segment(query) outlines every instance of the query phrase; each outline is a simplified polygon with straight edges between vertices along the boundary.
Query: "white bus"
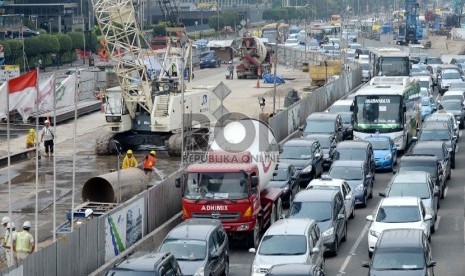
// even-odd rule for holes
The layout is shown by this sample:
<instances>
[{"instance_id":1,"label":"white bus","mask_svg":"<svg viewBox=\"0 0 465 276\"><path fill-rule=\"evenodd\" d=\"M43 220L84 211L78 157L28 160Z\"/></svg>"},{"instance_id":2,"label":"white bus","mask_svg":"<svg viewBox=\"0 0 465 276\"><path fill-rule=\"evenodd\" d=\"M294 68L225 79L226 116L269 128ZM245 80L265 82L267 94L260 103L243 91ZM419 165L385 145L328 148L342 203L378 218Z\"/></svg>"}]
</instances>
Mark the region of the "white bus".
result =
<instances>
[{"instance_id":1,"label":"white bus","mask_svg":"<svg viewBox=\"0 0 465 276\"><path fill-rule=\"evenodd\" d=\"M354 140L363 139L367 136L377 133L391 137L399 150L405 150L413 137L417 135L417 128L420 128L421 122L421 104L420 87L419 83L407 77L375 77L366 85L356 92L353 106L355 120L354 125Z\"/></svg>"},{"instance_id":2,"label":"white bus","mask_svg":"<svg viewBox=\"0 0 465 276\"><path fill-rule=\"evenodd\" d=\"M372 76L410 76L410 68L409 53L404 52L397 48L371 48L370 51L370 60L372 67Z\"/></svg>"}]
</instances>

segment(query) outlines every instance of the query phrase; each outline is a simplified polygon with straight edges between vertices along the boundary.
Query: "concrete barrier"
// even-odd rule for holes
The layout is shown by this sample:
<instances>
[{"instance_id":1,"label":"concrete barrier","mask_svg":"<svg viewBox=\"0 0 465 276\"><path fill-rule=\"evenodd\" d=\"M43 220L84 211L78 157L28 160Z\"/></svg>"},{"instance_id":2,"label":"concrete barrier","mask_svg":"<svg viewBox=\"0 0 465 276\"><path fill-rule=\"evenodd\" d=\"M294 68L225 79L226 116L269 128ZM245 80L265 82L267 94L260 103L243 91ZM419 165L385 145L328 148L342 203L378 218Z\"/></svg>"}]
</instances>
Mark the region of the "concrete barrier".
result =
<instances>
[{"instance_id":1,"label":"concrete barrier","mask_svg":"<svg viewBox=\"0 0 465 276\"><path fill-rule=\"evenodd\" d=\"M32 149L25 150L18 153L15 153L10 156L10 160L11 164L17 163L33 157L35 157L36 149L37 148L30 148ZM6 167L8 164L8 157L6 156L0 158L0 168Z\"/></svg>"},{"instance_id":2,"label":"concrete barrier","mask_svg":"<svg viewBox=\"0 0 465 276\"><path fill-rule=\"evenodd\" d=\"M162 225L140 240L120 254L92 273L91 272L90 276L102 276L117 263L122 260L128 257L135 252L139 251L143 251L147 252L156 250L159 246L169 231L181 222L182 218L182 212L179 213L167 221Z\"/></svg>"}]
</instances>

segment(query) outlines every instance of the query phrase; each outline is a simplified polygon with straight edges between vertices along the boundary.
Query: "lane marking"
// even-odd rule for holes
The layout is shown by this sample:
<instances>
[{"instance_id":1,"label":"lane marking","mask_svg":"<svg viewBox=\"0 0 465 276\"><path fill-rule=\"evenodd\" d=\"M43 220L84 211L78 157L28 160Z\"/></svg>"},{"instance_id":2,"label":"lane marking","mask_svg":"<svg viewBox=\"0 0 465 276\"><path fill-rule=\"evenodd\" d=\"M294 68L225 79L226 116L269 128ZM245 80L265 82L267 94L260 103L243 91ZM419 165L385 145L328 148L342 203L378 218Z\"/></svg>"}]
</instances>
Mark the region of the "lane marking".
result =
<instances>
[{"instance_id":1,"label":"lane marking","mask_svg":"<svg viewBox=\"0 0 465 276\"><path fill-rule=\"evenodd\" d=\"M350 261L351 257L356 254L355 253L355 252L365 235L368 230L371 223L372 222L367 222L364 227L362 231L353 245L350 250L348 255L344 261L341 267L337 276L342 276L344 273L345 275L345 270Z\"/></svg>"}]
</instances>

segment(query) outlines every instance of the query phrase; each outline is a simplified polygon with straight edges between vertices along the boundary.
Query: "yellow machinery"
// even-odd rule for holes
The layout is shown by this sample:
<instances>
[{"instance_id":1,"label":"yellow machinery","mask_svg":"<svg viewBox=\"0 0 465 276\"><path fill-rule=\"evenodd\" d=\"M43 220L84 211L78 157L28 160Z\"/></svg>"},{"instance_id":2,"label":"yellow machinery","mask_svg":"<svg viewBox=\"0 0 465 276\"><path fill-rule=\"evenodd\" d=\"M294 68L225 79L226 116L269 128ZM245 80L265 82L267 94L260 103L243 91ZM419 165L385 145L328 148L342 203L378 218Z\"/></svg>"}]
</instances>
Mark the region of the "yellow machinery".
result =
<instances>
[{"instance_id":1,"label":"yellow machinery","mask_svg":"<svg viewBox=\"0 0 465 276\"><path fill-rule=\"evenodd\" d=\"M320 61L318 65L310 65L309 68L309 75L311 79L311 84L314 86L323 86L326 82L331 76L339 75L341 70L341 61L339 60L333 60L329 61Z\"/></svg>"}]
</instances>

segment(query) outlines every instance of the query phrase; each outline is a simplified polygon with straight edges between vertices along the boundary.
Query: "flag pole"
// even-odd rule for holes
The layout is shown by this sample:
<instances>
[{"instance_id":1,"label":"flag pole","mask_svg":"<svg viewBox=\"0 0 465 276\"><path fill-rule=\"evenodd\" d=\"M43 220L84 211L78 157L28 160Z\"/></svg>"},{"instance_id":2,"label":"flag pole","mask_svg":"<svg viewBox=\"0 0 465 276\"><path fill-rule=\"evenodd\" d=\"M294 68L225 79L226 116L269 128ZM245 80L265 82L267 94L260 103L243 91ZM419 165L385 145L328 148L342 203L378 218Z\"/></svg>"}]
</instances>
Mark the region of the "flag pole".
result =
<instances>
[{"instance_id":1,"label":"flag pole","mask_svg":"<svg viewBox=\"0 0 465 276\"><path fill-rule=\"evenodd\" d=\"M38 238L38 190L39 182L38 184L39 176L39 166L38 162L39 158L39 150L40 144L36 145L35 176L36 177L35 182L35 229L34 240L36 245L40 244L39 243ZM38 83L39 71L39 67L36 67L36 99L35 103L36 115L36 136L38 137L39 133L38 131L39 127L38 106L40 105L38 104L39 98L39 87ZM35 246L35 251L37 251L38 247L39 246Z\"/></svg>"},{"instance_id":2,"label":"flag pole","mask_svg":"<svg viewBox=\"0 0 465 276\"><path fill-rule=\"evenodd\" d=\"M10 122L9 101L9 80L7 80L7 98L6 102L7 106L6 114L7 120L7 162L8 169L7 167L8 189L8 215L12 224L13 223L12 216L11 195L11 184L10 169L11 165L10 140ZM10 254L10 259L12 260L14 256L13 255L12 244L12 240L11 236L12 232L12 227L10 227L8 231L9 231L9 237L10 237L7 245L10 246L10 252L7 254Z\"/></svg>"},{"instance_id":3,"label":"flag pole","mask_svg":"<svg viewBox=\"0 0 465 276\"><path fill-rule=\"evenodd\" d=\"M75 198L74 194L75 192L76 164L76 143L77 121L77 106L78 96L80 92L80 73L78 69L77 74L77 78L76 83L77 89L75 89L74 110L74 115L73 136L73 157L72 178L72 196L71 217L71 232L73 232L74 228L74 210Z\"/></svg>"},{"instance_id":4,"label":"flag pole","mask_svg":"<svg viewBox=\"0 0 465 276\"><path fill-rule=\"evenodd\" d=\"M57 141L54 141L53 166L53 240L55 243L56 239L56 147L55 145ZM57 133L56 129L56 96L55 92L56 87L55 80L55 73L53 73L52 87L53 99L53 126L54 138L55 138Z\"/></svg>"}]
</instances>

